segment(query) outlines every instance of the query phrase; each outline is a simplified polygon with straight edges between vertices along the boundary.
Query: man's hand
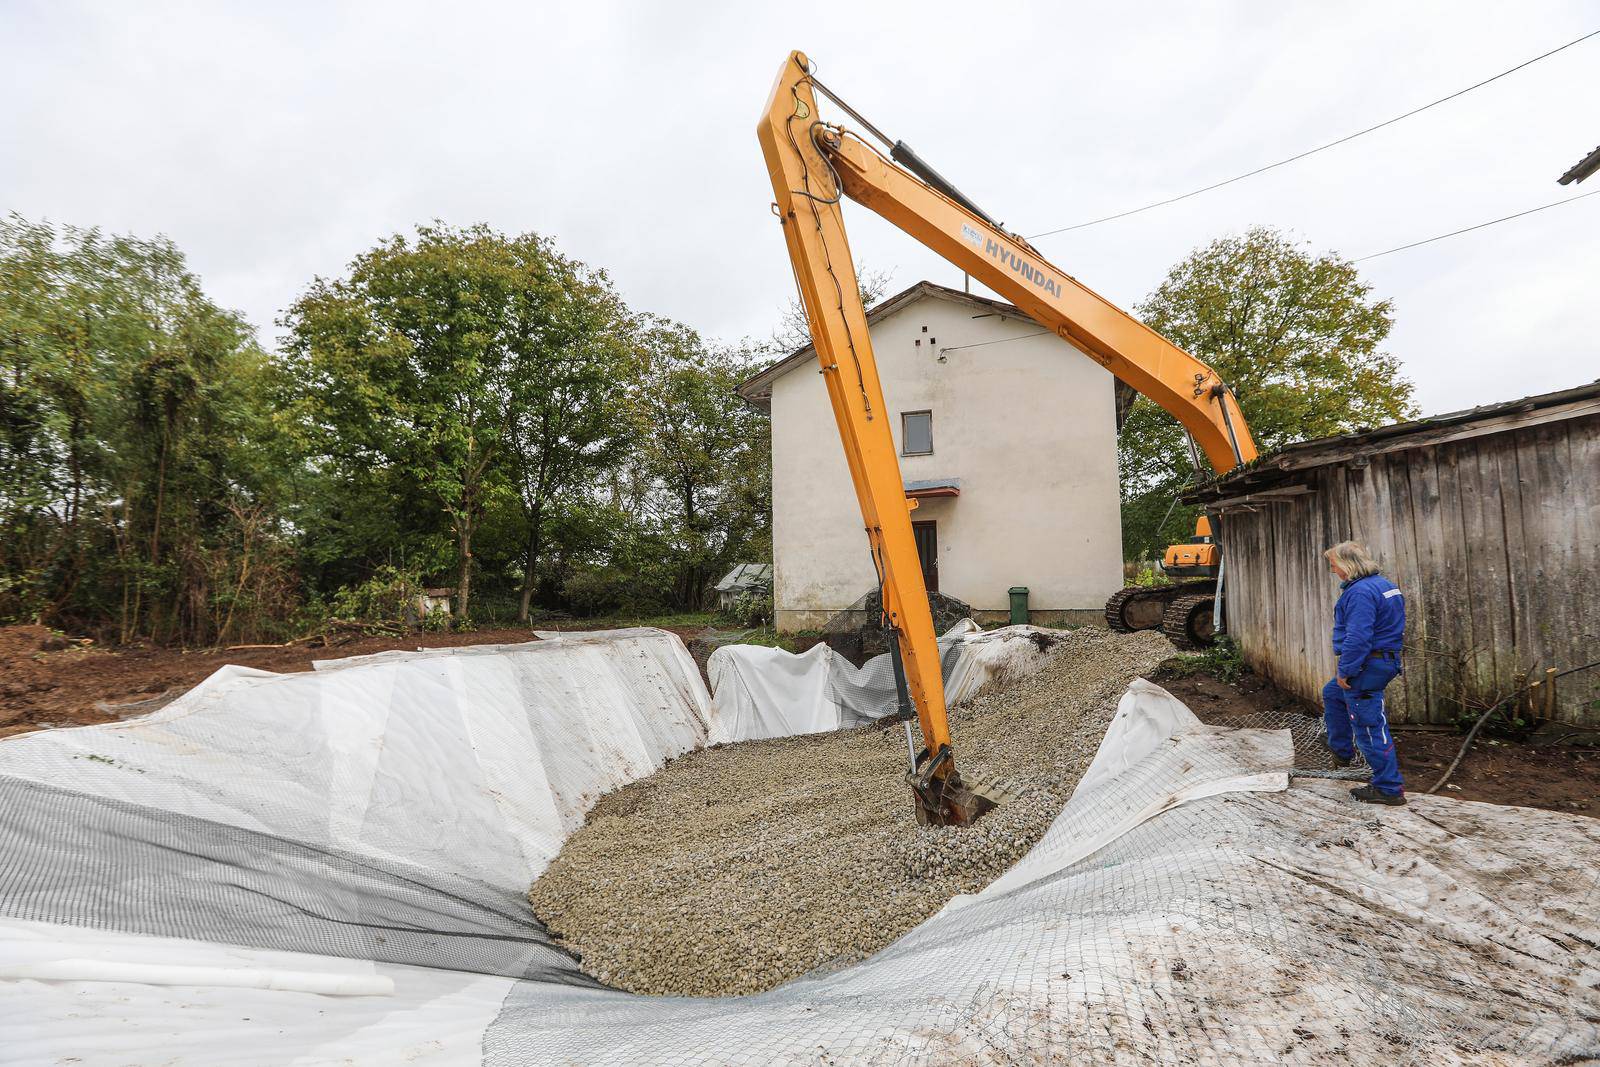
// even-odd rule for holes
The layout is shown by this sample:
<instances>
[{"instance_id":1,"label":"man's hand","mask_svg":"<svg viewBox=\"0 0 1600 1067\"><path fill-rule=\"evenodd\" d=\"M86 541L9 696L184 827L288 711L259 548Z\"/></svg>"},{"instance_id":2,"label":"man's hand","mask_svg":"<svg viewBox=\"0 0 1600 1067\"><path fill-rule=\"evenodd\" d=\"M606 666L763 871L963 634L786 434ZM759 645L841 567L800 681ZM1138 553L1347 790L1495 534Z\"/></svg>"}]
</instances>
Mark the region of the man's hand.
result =
<instances>
[{"instance_id":1,"label":"man's hand","mask_svg":"<svg viewBox=\"0 0 1600 1067\"><path fill-rule=\"evenodd\" d=\"M1337 678L1338 685L1343 689L1348 690L1352 687L1351 686L1349 679L1342 677Z\"/></svg>"}]
</instances>

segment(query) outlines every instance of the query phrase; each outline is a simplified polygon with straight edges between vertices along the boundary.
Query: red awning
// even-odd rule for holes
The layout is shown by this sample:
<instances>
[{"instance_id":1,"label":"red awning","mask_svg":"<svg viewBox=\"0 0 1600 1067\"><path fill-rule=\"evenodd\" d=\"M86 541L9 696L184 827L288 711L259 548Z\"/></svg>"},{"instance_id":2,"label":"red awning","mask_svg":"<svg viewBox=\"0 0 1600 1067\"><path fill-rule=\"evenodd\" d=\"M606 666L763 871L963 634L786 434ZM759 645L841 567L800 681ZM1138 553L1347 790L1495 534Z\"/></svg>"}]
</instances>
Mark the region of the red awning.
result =
<instances>
[{"instance_id":1,"label":"red awning","mask_svg":"<svg viewBox=\"0 0 1600 1067\"><path fill-rule=\"evenodd\" d=\"M904 486L906 497L914 499L920 499L946 497L956 497L960 495L960 480L956 478L935 479L907 481Z\"/></svg>"}]
</instances>

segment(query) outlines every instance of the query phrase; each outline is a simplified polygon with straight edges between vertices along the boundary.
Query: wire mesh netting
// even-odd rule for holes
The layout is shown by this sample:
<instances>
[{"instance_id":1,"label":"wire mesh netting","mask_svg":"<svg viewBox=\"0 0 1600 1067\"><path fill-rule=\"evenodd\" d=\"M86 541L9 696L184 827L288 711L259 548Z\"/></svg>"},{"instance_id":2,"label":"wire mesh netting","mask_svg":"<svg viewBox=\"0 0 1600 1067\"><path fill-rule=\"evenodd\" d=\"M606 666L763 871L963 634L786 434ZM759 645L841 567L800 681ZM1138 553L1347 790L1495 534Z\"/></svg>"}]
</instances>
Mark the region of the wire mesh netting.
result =
<instances>
[{"instance_id":1,"label":"wire mesh netting","mask_svg":"<svg viewBox=\"0 0 1600 1067\"><path fill-rule=\"evenodd\" d=\"M1315 719L1287 711L1208 727L1157 687L1135 682L1079 792L1027 857L978 896L963 897L867 962L741 999L643 998L599 986L549 942L522 896L598 796L707 741L718 725L691 659L670 634L630 631L529 645L369 657L299 676L228 670L150 717L132 722L24 735L0 746L0 1060L27 1064L72 1055L86 1062L882 1063L1170 1062L1175 1063L1560 1063L1600 1054L1600 833L1591 819L1422 797L1400 810L1352 805L1341 782L1288 781L1287 770L1332 771ZM368 964L394 983L389 998L319 996L283 982L281 952ZM252 990L216 988L172 965L182 944L230 946L228 973L261 971ZM19 946L48 956L50 979L5 976ZM146 967L146 979L85 980L111 954Z\"/></svg>"}]
</instances>

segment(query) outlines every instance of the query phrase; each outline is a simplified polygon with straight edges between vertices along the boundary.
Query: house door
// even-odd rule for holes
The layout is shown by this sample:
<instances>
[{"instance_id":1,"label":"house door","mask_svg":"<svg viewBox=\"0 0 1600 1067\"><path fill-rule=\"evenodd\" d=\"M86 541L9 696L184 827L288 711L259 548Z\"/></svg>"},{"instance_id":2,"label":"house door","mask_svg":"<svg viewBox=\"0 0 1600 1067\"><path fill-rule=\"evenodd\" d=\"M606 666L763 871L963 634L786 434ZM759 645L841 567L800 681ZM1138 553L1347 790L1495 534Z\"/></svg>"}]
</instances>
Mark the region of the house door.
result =
<instances>
[{"instance_id":1,"label":"house door","mask_svg":"<svg viewBox=\"0 0 1600 1067\"><path fill-rule=\"evenodd\" d=\"M925 586L930 591L939 591L938 574L937 529L936 521L929 520L912 522L914 539L919 557Z\"/></svg>"}]
</instances>

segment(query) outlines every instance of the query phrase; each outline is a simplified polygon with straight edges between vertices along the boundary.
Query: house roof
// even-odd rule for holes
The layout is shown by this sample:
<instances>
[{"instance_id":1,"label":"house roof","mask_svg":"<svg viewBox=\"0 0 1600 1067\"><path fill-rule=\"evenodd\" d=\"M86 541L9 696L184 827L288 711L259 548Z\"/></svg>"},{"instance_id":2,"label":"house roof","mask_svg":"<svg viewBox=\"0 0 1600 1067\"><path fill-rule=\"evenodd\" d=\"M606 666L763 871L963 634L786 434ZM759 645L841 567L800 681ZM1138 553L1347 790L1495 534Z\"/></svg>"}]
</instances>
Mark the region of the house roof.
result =
<instances>
[{"instance_id":1,"label":"house roof","mask_svg":"<svg viewBox=\"0 0 1600 1067\"><path fill-rule=\"evenodd\" d=\"M1417 420L1315 439L1290 445L1184 493L1183 502L1213 504L1222 500L1235 500L1250 493L1283 485L1299 471L1383 453L1411 449L1538 424L1600 414L1600 380L1577 387L1463 410Z\"/></svg>"},{"instance_id":2,"label":"house roof","mask_svg":"<svg viewBox=\"0 0 1600 1067\"><path fill-rule=\"evenodd\" d=\"M878 303L866 312L869 326L884 318L925 297L933 297L967 305L987 314L997 314L1030 322L1034 321L1012 304L950 288L927 281L922 281ZM776 380L814 356L814 344L807 344L747 379L737 387L737 393L752 405L763 410L769 409L772 385Z\"/></svg>"}]
</instances>

